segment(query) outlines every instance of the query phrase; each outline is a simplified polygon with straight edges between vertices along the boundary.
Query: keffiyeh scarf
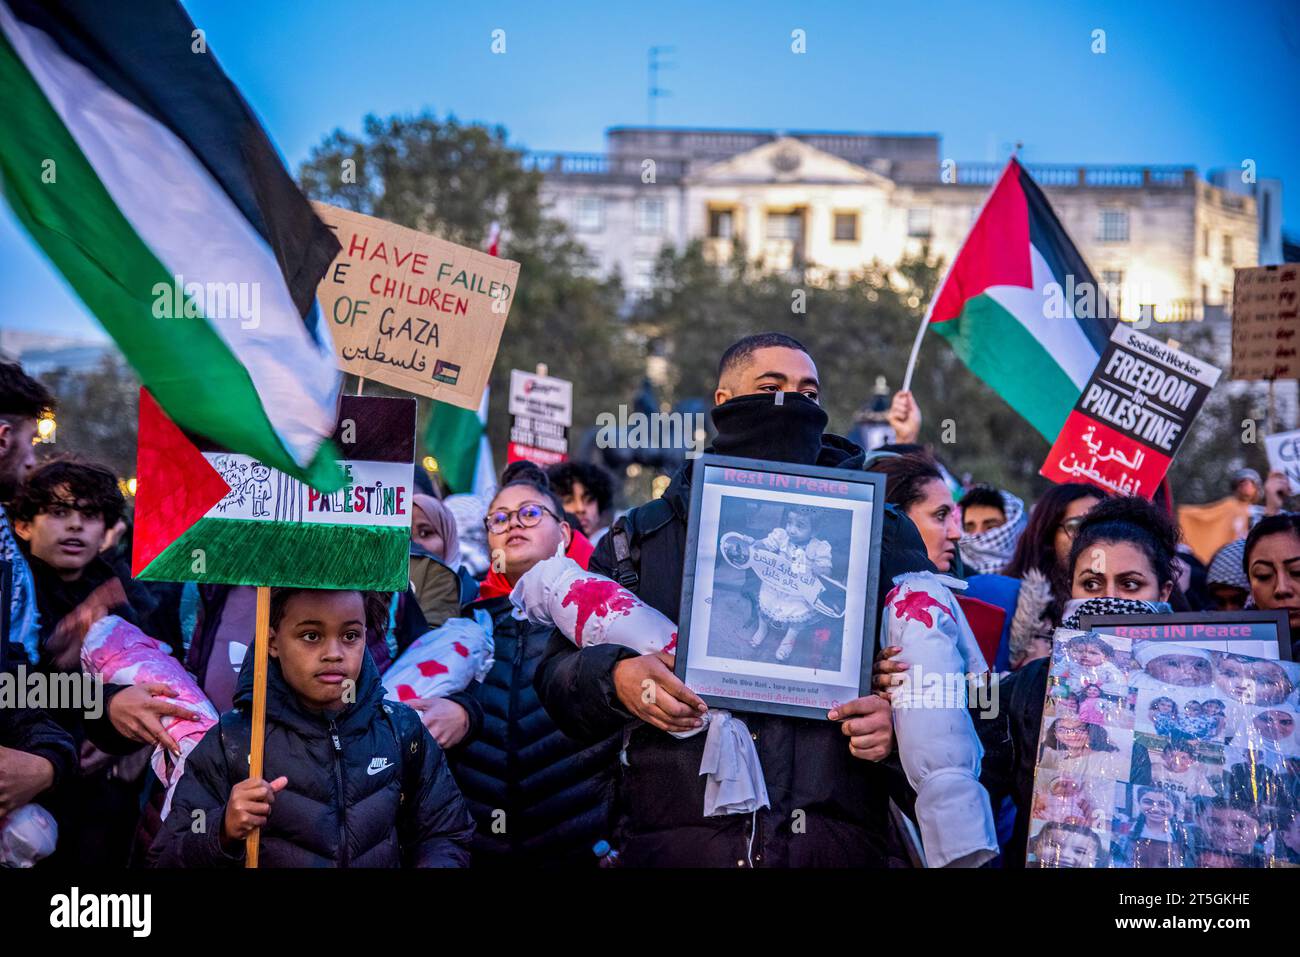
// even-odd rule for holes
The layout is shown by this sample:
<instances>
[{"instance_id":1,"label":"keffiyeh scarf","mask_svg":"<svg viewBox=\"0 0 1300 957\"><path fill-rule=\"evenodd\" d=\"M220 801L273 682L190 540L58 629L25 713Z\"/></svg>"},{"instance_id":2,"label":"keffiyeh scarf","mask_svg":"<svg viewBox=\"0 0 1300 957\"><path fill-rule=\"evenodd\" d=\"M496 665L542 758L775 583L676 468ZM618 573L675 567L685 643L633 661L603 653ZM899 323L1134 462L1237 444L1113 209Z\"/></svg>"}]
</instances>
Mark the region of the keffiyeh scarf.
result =
<instances>
[{"instance_id":1,"label":"keffiyeh scarf","mask_svg":"<svg viewBox=\"0 0 1300 957\"><path fill-rule=\"evenodd\" d=\"M983 532L962 535L957 544L968 573L975 574L998 574L1010 563L1019 539L1027 524L1023 500L1004 490L999 490L1003 500L1006 519L1005 524Z\"/></svg>"},{"instance_id":2,"label":"keffiyeh scarf","mask_svg":"<svg viewBox=\"0 0 1300 957\"><path fill-rule=\"evenodd\" d=\"M1171 613L1172 609L1168 602L1153 602L1124 598L1097 597L1088 599L1073 599L1065 604L1062 626L1069 629L1081 630L1080 619L1087 616L1108 615L1138 615Z\"/></svg>"}]
</instances>

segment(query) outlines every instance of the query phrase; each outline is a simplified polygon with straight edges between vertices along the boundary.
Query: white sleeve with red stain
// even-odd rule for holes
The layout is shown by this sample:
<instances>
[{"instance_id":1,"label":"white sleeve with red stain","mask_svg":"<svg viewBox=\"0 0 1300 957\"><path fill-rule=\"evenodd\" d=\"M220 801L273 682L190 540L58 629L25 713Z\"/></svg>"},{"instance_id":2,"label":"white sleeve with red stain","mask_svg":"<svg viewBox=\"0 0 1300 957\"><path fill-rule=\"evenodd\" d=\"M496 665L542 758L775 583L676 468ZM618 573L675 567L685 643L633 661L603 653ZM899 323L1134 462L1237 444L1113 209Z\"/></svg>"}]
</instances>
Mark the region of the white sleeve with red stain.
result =
<instances>
[{"instance_id":1,"label":"white sleeve with red stain","mask_svg":"<svg viewBox=\"0 0 1300 957\"><path fill-rule=\"evenodd\" d=\"M401 702L445 696L467 689L474 680L482 681L493 664L494 645L491 633L491 618L481 612L475 619L457 618L448 619L443 625L416 638L382 675L383 684L388 696Z\"/></svg>"},{"instance_id":2,"label":"white sleeve with red stain","mask_svg":"<svg viewBox=\"0 0 1300 957\"><path fill-rule=\"evenodd\" d=\"M911 666L891 693L897 747L905 772L917 794L916 811L928 867L975 867L993 858L999 849L988 794L978 781L983 750L967 708L967 676L981 674L988 669L957 601L938 576L927 572L899 576L887 599L882 621L882 646L901 646L900 660Z\"/></svg>"},{"instance_id":3,"label":"white sleeve with red stain","mask_svg":"<svg viewBox=\"0 0 1300 957\"><path fill-rule=\"evenodd\" d=\"M519 580L510 596L518 617L556 628L579 647L601 644L617 644L642 654L676 650L677 626L658 611L642 602L637 596L610 578L585 570L568 556L555 556L538 563Z\"/></svg>"}]
</instances>

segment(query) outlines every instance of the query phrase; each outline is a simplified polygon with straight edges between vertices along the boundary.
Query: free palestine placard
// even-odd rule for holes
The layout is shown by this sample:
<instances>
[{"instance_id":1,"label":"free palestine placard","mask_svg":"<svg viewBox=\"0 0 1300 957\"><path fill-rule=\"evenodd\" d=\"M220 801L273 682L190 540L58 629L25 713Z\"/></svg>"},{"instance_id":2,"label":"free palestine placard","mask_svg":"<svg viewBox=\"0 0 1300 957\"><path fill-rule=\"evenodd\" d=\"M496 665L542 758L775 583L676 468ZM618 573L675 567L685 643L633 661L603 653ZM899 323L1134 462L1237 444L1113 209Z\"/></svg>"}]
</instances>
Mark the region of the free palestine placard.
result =
<instances>
[{"instance_id":1,"label":"free palestine placard","mask_svg":"<svg viewBox=\"0 0 1300 957\"><path fill-rule=\"evenodd\" d=\"M408 561L414 470L415 399L343 396L334 441L346 457L338 462L348 479L341 490L324 494L246 455L232 453L189 436L168 419L148 392L141 390L132 576L146 580L391 591L405 589L409 579Z\"/></svg>"}]
</instances>

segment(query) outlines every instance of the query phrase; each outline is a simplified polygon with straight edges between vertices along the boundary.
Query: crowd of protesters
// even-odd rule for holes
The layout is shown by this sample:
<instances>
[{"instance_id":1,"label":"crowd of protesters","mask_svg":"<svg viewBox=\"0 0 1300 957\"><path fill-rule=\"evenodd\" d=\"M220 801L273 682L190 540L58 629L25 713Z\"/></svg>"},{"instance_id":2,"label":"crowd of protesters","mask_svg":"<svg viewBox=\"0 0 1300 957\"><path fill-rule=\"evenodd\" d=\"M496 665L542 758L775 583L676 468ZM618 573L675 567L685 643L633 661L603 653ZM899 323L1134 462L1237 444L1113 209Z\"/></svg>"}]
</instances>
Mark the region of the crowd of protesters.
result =
<instances>
[{"instance_id":1,"label":"crowd of protesters","mask_svg":"<svg viewBox=\"0 0 1300 957\"><path fill-rule=\"evenodd\" d=\"M409 588L393 594L273 589L264 777L248 779L255 588L217 584L142 582L130 577L131 526L128 505L111 470L75 457L36 462L36 425L58 400L15 364L0 364L0 555L9 569L7 627L0 667L7 675L77 676L88 631L112 615L162 643L221 717L186 754L179 783L169 790L149 766L155 750L182 757L164 722L197 718L194 706L166 682L104 684L96 707L0 704L0 863L47 868L96 866L237 867L244 863L246 837L259 830L261 866L677 867L914 867L913 794L896 746L889 691L908 667L899 647L880 650L871 693L840 705L822 721L764 713L744 715L770 799L751 813L704 815L706 735L685 736L702 724L709 707L676 676L671 651L642 655L615 643L581 646L514 613L510 592L538 564L558 554L617 581L671 621L679 621L693 475L688 460L661 495L616 517L614 479L593 462L507 466L492 497L441 496L420 470L412 510ZM1300 655L1300 514L1285 510L1291 493L1283 476L1237 471L1221 503L1175 509L1169 499L1116 498L1089 484L1048 487L1031 506L1005 489L959 482L919 440L921 409L910 393L896 394L889 416L897 441L871 452L827 430L820 383L813 355L788 335L762 334L742 339L720 356L710 452L758 460L880 472L885 483L878 608L898 575L932 572L993 613L991 631L976 624L1003 707L975 722L984 750L980 779L998 816L1001 855L990 866L1097 866L1113 853L1088 825L1090 798L1065 776L1053 784L1046 823L1033 835L1035 768L1103 767L1114 750L1095 719L1110 705L1096 686L1054 716L1043 738L1054 632L1089 615L1256 609L1286 611L1291 658ZM1300 863L1300 792L1282 790L1267 821L1252 816L1250 841L1234 843L1238 764L1210 780L1194 760L1198 729L1213 728L1217 713L1208 697L1193 715L1153 707L1170 739L1156 759L1141 764L1130 866L1171 866L1169 846L1190 847L1196 864L1249 864L1266 843L1275 858ZM490 628L493 662L481 679L454 693L393 701L381 677L417 638L462 617ZM1288 709L1263 716L1272 741L1295 734ZM1078 656L1104 672L1107 650L1080 646ZM1199 801L1194 824L1181 811ZM45 817L17 819L35 806Z\"/></svg>"}]
</instances>

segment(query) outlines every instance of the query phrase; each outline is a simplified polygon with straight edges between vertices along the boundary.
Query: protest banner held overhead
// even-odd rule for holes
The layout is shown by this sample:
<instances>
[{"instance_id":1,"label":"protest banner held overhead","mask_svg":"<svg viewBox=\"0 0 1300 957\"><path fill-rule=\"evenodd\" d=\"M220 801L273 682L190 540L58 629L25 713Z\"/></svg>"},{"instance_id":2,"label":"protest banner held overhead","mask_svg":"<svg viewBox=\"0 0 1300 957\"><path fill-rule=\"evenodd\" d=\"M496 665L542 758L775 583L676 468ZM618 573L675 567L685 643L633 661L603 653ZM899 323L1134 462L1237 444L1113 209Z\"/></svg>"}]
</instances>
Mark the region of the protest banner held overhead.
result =
<instances>
[{"instance_id":1,"label":"protest banner held overhead","mask_svg":"<svg viewBox=\"0 0 1300 957\"><path fill-rule=\"evenodd\" d=\"M1098 364L1051 449L1039 474L1055 482L1086 481L1117 494L1152 498L1211 388L1217 383L1221 370L1122 324L1117 326Z\"/></svg>"},{"instance_id":2,"label":"protest banner held overhead","mask_svg":"<svg viewBox=\"0 0 1300 957\"><path fill-rule=\"evenodd\" d=\"M318 288L319 298L343 371L467 409L477 410L488 379L518 283L519 264L368 216L315 202L316 213L335 233L342 248Z\"/></svg>"},{"instance_id":3,"label":"protest banner held overhead","mask_svg":"<svg viewBox=\"0 0 1300 957\"><path fill-rule=\"evenodd\" d=\"M572 383L566 380L512 369L508 410L512 416L508 461L527 459L543 466L567 460L568 448L567 429L572 423Z\"/></svg>"},{"instance_id":4,"label":"protest banner held overhead","mask_svg":"<svg viewBox=\"0 0 1300 957\"><path fill-rule=\"evenodd\" d=\"M348 479L341 490L325 494L248 456L229 452L184 434L163 412L148 393L142 390L139 421L138 486L132 568L135 577L145 580L395 591L406 587L413 487L415 399L344 396L334 439L345 458L338 462Z\"/></svg>"},{"instance_id":5,"label":"protest banner held overhead","mask_svg":"<svg viewBox=\"0 0 1300 957\"><path fill-rule=\"evenodd\" d=\"M1286 476L1292 490L1300 490L1300 429L1266 436L1265 439L1270 471L1280 472Z\"/></svg>"},{"instance_id":6,"label":"protest banner held overhead","mask_svg":"<svg viewBox=\"0 0 1300 957\"><path fill-rule=\"evenodd\" d=\"M1300 377L1300 265L1284 264L1239 269L1235 271L1232 322L1232 378L1239 380L1267 380Z\"/></svg>"}]
</instances>

